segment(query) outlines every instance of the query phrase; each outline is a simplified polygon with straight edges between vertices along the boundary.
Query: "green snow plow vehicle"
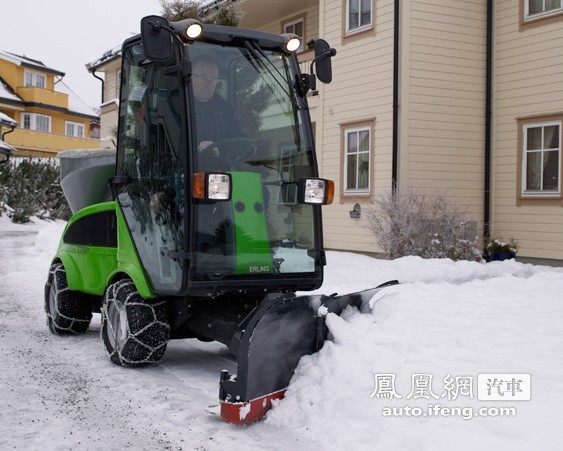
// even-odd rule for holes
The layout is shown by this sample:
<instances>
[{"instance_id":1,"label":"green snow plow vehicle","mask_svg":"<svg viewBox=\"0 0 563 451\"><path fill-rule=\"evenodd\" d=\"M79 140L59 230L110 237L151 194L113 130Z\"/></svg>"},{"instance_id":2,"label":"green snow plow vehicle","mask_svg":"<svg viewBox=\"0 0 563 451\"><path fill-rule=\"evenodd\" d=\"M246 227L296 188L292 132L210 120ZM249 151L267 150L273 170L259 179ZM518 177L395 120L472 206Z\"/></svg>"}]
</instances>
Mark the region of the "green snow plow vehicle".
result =
<instances>
[{"instance_id":1,"label":"green snow plow vehicle","mask_svg":"<svg viewBox=\"0 0 563 451\"><path fill-rule=\"evenodd\" d=\"M101 312L101 338L112 362L129 368L160 362L170 339L194 338L224 343L237 361L237 375L223 371L220 376L221 415L225 420L239 425L262 419L274 399L282 398L300 358L321 348L327 333L322 312L340 313L347 305L362 306L378 289L341 296L296 296L296 291L310 291L321 287L325 262L322 237L321 205L332 202L333 182L319 178L306 95L317 80L331 82L331 58L335 53L323 39L311 44L316 55L309 74L300 74L298 60L290 47L296 37L211 25L191 20L170 23L155 15L141 20L141 34L123 43L117 151L61 151L61 184L74 214L64 232L44 289L48 328L55 334L75 334L87 331L93 312Z\"/></svg>"}]
</instances>

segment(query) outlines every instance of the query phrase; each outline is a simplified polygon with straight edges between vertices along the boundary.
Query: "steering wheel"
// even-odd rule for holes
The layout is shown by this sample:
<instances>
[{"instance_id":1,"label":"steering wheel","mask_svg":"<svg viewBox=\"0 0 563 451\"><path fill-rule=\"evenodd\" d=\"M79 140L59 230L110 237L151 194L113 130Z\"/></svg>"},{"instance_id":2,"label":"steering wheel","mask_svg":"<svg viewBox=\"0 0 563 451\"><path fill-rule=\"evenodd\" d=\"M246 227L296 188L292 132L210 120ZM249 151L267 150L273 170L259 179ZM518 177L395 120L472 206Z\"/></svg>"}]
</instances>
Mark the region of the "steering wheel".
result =
<instances>
[{"instance_id":1,"label":"steering wheel","mask_svg":"<svg viewBox=\"0 0 563 451\"><path fill-rule=\"evenodd\" d=\"M236 164L241 162L252 156L256 151L256 146L251 139L240 137L230 138L217 141L210 144L202 149L200 153L204 154L209 153L212 149L217 148L219 151L218 159L229 164Z\"/></svg>"}]
</instances>

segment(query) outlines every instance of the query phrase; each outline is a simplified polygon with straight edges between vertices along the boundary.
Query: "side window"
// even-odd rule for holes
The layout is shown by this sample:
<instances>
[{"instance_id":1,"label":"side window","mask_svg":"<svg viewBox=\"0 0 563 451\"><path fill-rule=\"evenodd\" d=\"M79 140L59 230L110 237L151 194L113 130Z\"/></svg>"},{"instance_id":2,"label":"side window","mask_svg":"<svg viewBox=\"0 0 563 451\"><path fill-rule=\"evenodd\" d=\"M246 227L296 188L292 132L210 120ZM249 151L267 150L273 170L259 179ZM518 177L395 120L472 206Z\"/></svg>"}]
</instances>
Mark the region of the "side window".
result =
<instances>
[{"instance_id":1,"label":"side window","mask_svg":"<svg viewBox=\"0 0 563 451\"><path fill-rule=\"evenodd\" d=\"M352 124L342 127L343 153L343 196L350 195L371 195L372 154L373 130L373 124L368 123L362 124Z\"/></svg>"},{"instance_id":2,"label":"side window","mask_svg":"<svg viewBox=\"0 0 563 451\"><path fill-rule=\"evenodd\" d=\"M117 187L118 198L142 263L150 278L153 286L157 292L175 292L180 289L182 278L182 261L175 257L183 248L184 194L183 157L183 131L179 82L177 74L165 74L166 66L150 62L144 56L141 46L137 44L126 49L123 60L120 111L120 127L118 145L118 174L126 176L127 181Z\"/></svg>"},{"instance_id":3,"label":"side window","mask_svg":"<svg viewBox=\"0 0 563 451\"><path fill-rule=\"evenodd\" d=\"M29 113L22 113L22 128L27 129L29 129L28 130L32 128L32 115Z\"/></svg>"},{"instance_id":4,"label":"side window","mask_svg":"<svg viewBox=\"0 0 563 451\"><path fill-rule=\"evenodd\" d=\"M116 71L116 79L115 88L116 92L115 93L115 97L118 98L119 96L120 91L119 88L121 81L121 70L117 70L119 71Z\"/></svg>"},{"instance_id":5,"label":"side window","mask_svg":"<svg viewBox=\"0 0 563 451\"><path fill-rule=\"evenodd\" d=\"M345 22L346 20L345 29L346 33L353 33L371 28L373 24L373 12L374 0L345 0L346 5Z\"/></svg>"},{"instance_id":6,"label":"side window","mask_svg":"<svg viewBox=\"0 0 563 451\"><path fill-rule=\"evenodd\" d=\"M51 132L51 118L50 116L33 113L22 113L22 128L27 129L45 132Z\"/></svg>"},{"instance_id":7,"label":"side window","mask_svg":"<svg viewBox=\"0 0 563 451\"><path fill-rule=\"evenodd\" d=\"M65 133L67 136L71 136L75 137L84 138L84 125L79 123L72 122L66 121L65 124Z\"/></svg>"},{"instance_id":8,"label":"side window","mask_svg":"<svg viewBox=\"0 0 563 451\"><path fill-rule=\"evenodd\" d=\"M541 25L554 22L559 22L563 20L563 0L520 0L520 29L521 31L529 27L541 26Z\"/></svg>"},{"instance_id":9,"label":"side window","mask_svg":"<svg viewBox=\"0 0 563 451\"><path fill-rule=\"evenodd\" d=\"M563 118L547 117L543 120L519 120L519 127L520 140L519 161L520 172L519 181L519 202L543 202L550 199L559 202L561 198L561 139Z\"/></svg>"},{"instance_id":10,"label":"side window","mask_svg":"<svg viewBox=\"0 0 563 451\"><path fill-rule=\"evenodd\" d=\"M562 0L525 0L524 4L525 8L525 14L527 19L528 19L554 13L562 10Z\"/></svg>"},{"instance_id":11,"label":"side window","mask_svg":"<svg viewBox=\"0 0 563 451\"><path fill-rule=\"evenodd\" d=\"M106 211L95 213L81 218L72 223L67 230L63 238L64 243L69 244L89 246L110 247L117 247L117 236L116 215L114 211Z\"/></svg>"},{"instance_id":12,"label":"side window","mask_svg":"<svg viewBox=\"0 0 563 451\"><path fill-rule=\"evenodd\" d=\"M45 89L46 87L46 79L45 75L40 73L28 70L24 70L24 87L37 87Z\"/></svg>"}]
</instances>

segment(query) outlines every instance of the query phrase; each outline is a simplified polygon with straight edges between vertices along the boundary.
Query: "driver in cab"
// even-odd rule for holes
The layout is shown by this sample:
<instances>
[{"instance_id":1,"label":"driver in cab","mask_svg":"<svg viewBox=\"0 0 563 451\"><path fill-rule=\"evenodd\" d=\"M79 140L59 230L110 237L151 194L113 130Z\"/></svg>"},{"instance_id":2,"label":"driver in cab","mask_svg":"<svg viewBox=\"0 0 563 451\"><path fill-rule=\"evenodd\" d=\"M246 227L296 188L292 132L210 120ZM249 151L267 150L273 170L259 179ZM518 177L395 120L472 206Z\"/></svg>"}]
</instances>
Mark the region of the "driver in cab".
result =
<instances>
[{"instance_id":1,"label":"driver in cab","mask_svg":"<svg viewBox=\"0 0 563 451\"><path fill-rule=\"evenodd\" d=\"M208 55L204 54L193 58L192 63L192 86L194 102L193 109L195 113L197 149L197 165L199 171L224 171L229 170L233 162L236 162L236 147L244 147L237 138L250 142L246 134L242 128L231 105L220 95L216 91L219 80L219 67L215 59ZM160 191L151 196L150 207L156 213L161 214L169 202L164 192ZM183 190L179 186L174 189L179 193L177 203L183 205ZM175 177L176 180L182 180L182 177ZM235 155L228 155L229 151Z\"/></svg>"},{"instance_id":2,"label":"driver in cab","mask_svg":"<svg viewBox=\"0 0 563 451\"><path fill-rule=\"evenodd\" d=\"M219 68L217 63L210 55L202 55L195 58L192 62L192 85L194 100L194 106L199 157L199 164L207 167L217 165L217 159L223 159L221 146L214 147L212 143L237 138L248 138L241 126L231 105L220 95L216 91L219 80Z\"/></svg>"}]
</instances>

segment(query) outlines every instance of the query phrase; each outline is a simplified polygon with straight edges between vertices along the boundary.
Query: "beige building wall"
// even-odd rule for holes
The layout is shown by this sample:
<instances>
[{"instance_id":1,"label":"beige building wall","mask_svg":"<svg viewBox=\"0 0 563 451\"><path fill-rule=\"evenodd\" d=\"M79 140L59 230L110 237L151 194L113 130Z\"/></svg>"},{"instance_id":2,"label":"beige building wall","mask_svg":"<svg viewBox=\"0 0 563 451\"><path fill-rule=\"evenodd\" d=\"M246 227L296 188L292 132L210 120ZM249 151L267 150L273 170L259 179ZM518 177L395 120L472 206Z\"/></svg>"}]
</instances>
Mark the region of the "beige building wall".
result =
<instances>
[{"instance_id":1,"label":"beige building wall","mask_svg":"<svg viewBox=\"0 0 563 451\"><path fill-rule=\"evenodd\" d=\"M100 127L101 147L108 148L115 148L116 139L114 135L118 122L119 108L119 76L121 69L121 57L111 61L100 69L104 75L104 102L101 108L101 123Z\"/></svg>"},{"instance_id":2,"label":"beige building wall","mask_svg":"<svg viewBox=\"0 0 563 451\"><path fill-rule=\"evenodd\" d=\"M275 33L279 34L283 32L283 25L287 23L291 22L300 18L304 18L305 26L305 33L304 40L306 41L318 37L319 23L319 7L316 3L311 5L307 5L303 8L294 10L288 13L280 16L276 16L275 19L266 23L255 23L251 22L251 17L242 16L240 24L240 27L254 29L266 32ZM256 5L255 7L262 8L267 8L267 6L260 6ZM243 7L248 6L253 6L251 5L243 5ZM264 16L268 13L265 11Z\"/></svg>"},{"instance_id":3,"label":"beige building wall","mask_svg":"<svg viewBox=\"0 0 563 451\"><path fill-rule=\"evenodd\" d=\"M492 236L507 238L514 237L519 243L519 256L543 258L563 259L563 203L560 195L550 199L521 199L521 158L522 147L519 120L530 123L541 121L543 117L563 116L563 23L561 14L527 25L521 26L521 12L523 0L500 0L495 3L494 66L494 110L493 227Z\"/></svg>"},{"instance_id":4,"label":"beige building wall","mask_svg":"<svg viewBox=\"0 0 563 451\"><path fill-rule=\"evenodd\" d=\"M119 76L121 69L121 57L109 63L104 69L105 73L104 94L104 102L110 101L114 99L119 99Z\"/></svg>"},{"instance_id":5,"label":"beige building wall","mask_svg":"<svg viewBox=\"0 0 563 451\"><path fill-rule=\"evenodd\" d=\"M322 133L322 142L317 151L320 161L321 176L335 180L336 192L334 204L323 209L326 248L371 252L377 251L375 241L367 227L367 212L371 208L374 195L390 188L392 171L393 29L393 0L375 0L375 12L372 29L353 35L346 36L344 25L345 15L345 3L341 0L326 0L321 7L322 27L320 33L338 52L333 59L333 83L322 88L321 95L323 117L321 124L317 124L317 136ZM352 128L357 125L373 127L370 145L372 166L370 177L370 193L359 196L344 195L343 157L343 133L346 128ZM349 212L359 203L362 211L361 218L352 220Z\"/></svg>"},{"instance_id":6,"label":"beige building wall","mask_svg":"<svg viewBox=\"0 0 563 451\"><path fill-rule=\"evenodd\" d=\"M410 189L445 194L482 227L483 215L486 45L486 4L480 0L460 1L435 0L431 1L406 0L401 2L400 18L399 107L399 191L406 192ZM321 33L339 52L333 62L335 81L324 89L322 175L336 180L337 193L335 205L324 209L326 247L362 251L378 251L367 225L367 212L373 208L375 198L389 192L392 184L393 90L393 68L394 0L376 0L375 5L375 28L372 33L350 38L343 37L342 19L345 15L342 0L324 1L325 22ZM343 194L343 127L372 122L374 126L373 146L372 185L370 195L351 197ZM351 219L349 213L357 202L362 210L361 219Z\"/></svg>"},{"instance_id":7,"label":"beige building wall","mask_svg":"<svg viewBox=\"0 0 563 451\"><path fill-rule=\"evenodd\" d=\"M429 192L445 195L466 212L471 219L478 221L479 230L482 231L484 216L484 197L486 57L486 2L481 0L433 0L429 1L407 0L401 2L400 89L399 187L401 191Z\"/></svg>"}]
</instances>

